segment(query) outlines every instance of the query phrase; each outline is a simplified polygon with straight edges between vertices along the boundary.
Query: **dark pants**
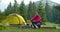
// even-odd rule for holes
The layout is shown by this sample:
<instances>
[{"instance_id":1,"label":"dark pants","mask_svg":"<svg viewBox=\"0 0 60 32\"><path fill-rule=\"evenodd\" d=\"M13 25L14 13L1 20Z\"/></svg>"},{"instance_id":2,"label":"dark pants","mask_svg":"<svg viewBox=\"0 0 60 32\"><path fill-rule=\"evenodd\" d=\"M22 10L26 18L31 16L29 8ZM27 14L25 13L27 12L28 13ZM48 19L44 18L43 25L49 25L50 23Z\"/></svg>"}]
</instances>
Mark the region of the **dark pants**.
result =
<instances>
[{"instance_id":1,"label":"dark pants","mask_svg":"<svg viewBox=\"0 0 60 32\"><path fill-rule=\"evenodd\" d=\"M33 27L36 28L37 25L39 29L40 27L40 23L34 22L32 22ZM36 26L35 27L35 25L36 25Z\"/></svg>"}]
</instances>

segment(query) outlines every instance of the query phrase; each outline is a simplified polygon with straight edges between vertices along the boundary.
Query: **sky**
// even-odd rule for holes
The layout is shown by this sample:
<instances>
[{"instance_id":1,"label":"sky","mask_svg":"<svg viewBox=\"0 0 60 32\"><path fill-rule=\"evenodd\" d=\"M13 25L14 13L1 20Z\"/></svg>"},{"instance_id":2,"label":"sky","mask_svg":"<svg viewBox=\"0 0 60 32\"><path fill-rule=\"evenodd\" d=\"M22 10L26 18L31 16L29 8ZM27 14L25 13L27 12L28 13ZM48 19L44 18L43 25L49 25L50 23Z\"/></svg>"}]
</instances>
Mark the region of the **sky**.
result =
<instances>
[{"instance_id":1,"label":"sky","mask_svg":"<svg viewBox=\"0 0 60 32\"><path fill-rule=\"evenodd\" d=\"M0 0L0 10L2 10L2 11L7 8L8 4L11 2L13 5L14 1L15 0ZM29 4L29 1L35 2L40 0L24 0L24 3L27 4ZM60 4L60 0L50 0L52 1ZM17 0L18 4L22 3L20 2L23 1L23 0L22 0Z\"/></svg>"}]
</instances>

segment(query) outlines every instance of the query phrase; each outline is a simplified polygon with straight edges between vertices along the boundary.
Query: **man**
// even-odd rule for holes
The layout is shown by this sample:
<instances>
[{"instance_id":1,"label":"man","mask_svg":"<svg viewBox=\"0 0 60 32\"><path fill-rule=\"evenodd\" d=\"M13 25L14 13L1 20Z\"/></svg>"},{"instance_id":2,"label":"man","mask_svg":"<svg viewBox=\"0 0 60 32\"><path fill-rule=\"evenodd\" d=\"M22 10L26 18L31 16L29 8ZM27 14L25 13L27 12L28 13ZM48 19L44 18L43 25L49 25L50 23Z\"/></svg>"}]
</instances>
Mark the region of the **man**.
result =
<instances>
[{"instance_id":1,"label":"man","mask_svg":"<svg viewBox=\"0 0 60 32\"><path fill-rule=\"evenodd\" d=\"M33 18L32 17L30 21L31 21L34 28L36 28L37 25L39 29L42 23L42 20L40 15L37 13L36 14ZM35 25L36 25L36 26L35 27Z\"/></svg>"}]
</instances>

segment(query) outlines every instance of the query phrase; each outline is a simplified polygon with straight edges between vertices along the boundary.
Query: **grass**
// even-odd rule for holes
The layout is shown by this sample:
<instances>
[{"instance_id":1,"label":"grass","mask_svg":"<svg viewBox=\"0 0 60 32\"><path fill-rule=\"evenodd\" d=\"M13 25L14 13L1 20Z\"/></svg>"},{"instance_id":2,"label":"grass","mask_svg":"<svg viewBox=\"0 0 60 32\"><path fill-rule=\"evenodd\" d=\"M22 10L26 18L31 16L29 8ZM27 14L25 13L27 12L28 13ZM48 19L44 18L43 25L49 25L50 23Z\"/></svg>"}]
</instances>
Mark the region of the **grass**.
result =
<instances>
[{"instance_id":1,"label":"grass","mask_svg":"<svg viewBox=\"0 0 60 32\"><path fill-rule=\"evenodd\" d=\"M48 28L44 29L46 28L36 29L27 28L23 28L13 27L7 27L7 29L0 30L0 32L60 32L60 29L46 29ZM46 25L51 26L56 26L57 24L52 23L48 22L46 22ZM28 23L31 25L31 23L29 21Z\"/></svg>"},{"instance_id":2,"label":"grass","mask_svg":"<svg viewBox=\"0 0 60 32\"><path fill-rule=\"evenodd\" d=\"M24 29L26 28L21 28L13 27L9 27L9 28L1 30L0 31L1 32L60 32L60 29L43 29L45 28L41 29L34 29L28 28Z\"/></svg>"},{"instance_id":3,"label":"grass","mask_svg":"<svg viewBox=\"0 0 60 32\"><path fill-rule=\"evenodd\" d=\"M59 24L57 24L49 22L45 22L46 26L53 26L58 27Z\"/></svg>"},{"instance_id":4,"label":"grass","mask_svg":"<svg viewBox=\"0 0 60 32\"><path fill-rule=\"evenodd\" d=\"M0 32L60 32L60 30L58 29L11 29L7 30L0 30Z\"/></svg>"}]
</instances>

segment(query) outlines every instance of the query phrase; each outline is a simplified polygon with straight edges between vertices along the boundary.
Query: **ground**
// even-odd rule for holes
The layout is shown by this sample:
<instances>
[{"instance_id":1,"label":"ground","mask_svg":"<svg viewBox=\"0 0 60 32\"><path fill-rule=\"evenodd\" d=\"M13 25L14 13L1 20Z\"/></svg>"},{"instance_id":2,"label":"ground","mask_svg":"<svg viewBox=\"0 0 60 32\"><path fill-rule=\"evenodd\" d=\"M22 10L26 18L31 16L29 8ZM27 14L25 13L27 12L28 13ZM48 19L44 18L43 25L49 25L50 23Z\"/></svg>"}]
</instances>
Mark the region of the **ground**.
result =
<instances>
[{"instance_id":1,"label":"ground","mask_svg":"<svg viewBox=\"0 0 60 32\"><path fill-rule=\"evenodd\" d=\"M48 28L44 28L38 29L27 28L23 28L13 27L8 27L5 29L0 30L0 32L60 32L60 29L56 29L52 28L53 29ZM50 23L51 22L46 22L46 26L54 26L58 27L58 24ZM29 23L30 25L30 22Z\"/></svg>"},{"instance_id":2,"label":"ground","mask_svg":"<svg viewBox=\"0 0 60 32\"><path fill-rule=\"evenodd\" d=\"M0 30L0 32L60 32L60 30L58 29L13 29L9 30Z\"/></svg>"},{"instance_id":3,"label":"ground","mask_svg":"<svg viewBox=\"0 0 60 32\"><path fill-rule=\"evenodd\" d=\"M25 28L27 29L23 28L19 28L15 27L16 28L12 27L6 29L0 30L0 32L60 32L60 29L43 29L45 28L41 29L37 29Z\"/></svg>"}]
</instances>

